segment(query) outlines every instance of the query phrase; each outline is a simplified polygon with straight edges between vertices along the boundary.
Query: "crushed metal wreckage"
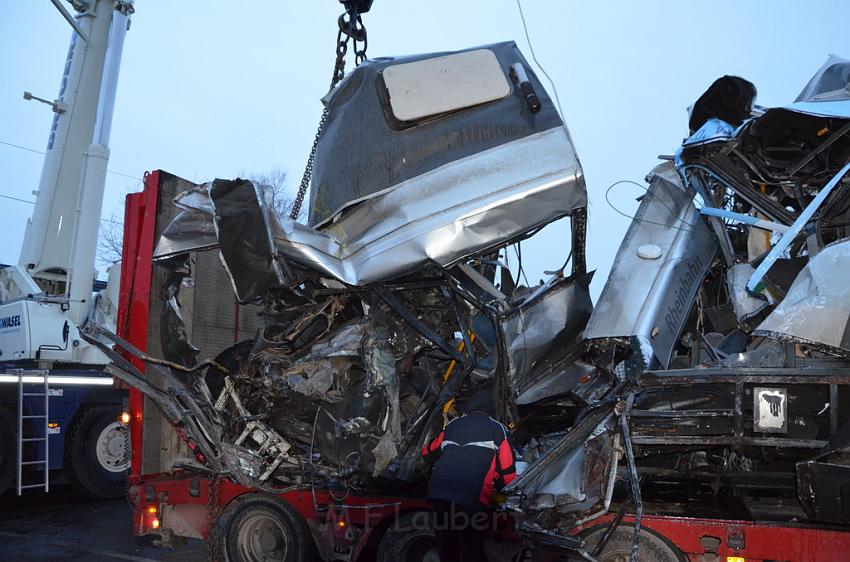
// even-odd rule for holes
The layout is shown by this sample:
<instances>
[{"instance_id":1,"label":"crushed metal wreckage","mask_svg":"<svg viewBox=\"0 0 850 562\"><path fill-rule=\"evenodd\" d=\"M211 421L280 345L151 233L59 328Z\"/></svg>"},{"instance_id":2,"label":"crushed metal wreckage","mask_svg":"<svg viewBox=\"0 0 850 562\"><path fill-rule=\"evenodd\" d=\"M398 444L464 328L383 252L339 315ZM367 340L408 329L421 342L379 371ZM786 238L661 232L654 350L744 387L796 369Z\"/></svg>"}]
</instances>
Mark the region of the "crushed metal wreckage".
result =
<instances>
[{"instance_id":1,"label":"crushed metal wreckage","mask_svg":"<svg viewBox=\"0 0 850 562\"><path fill-rule=\"evenodd\" d=\"M522 513L522 529L556 545L570 528L621 503L641 512L688 490L708 490L711 497L736 498L755 516L847 521L850 410L850 308L850 173L850 62L831 57L793 104L768 110L754 105L756 87L738 77L721 77L692 107L689 137L675 155L651 170L648 185L596 306L591 301L585 262L586 193L584 177L569 134L545 90L512 42L458 52L366 60L323 100L329 113L317 147L308 225L274 215L268 189L245 180L219 180L187 190L173 200L180 212L164 231L154 255L169 280L160 324L168 333L164 358L151 358L102 327L90 324L86 336L112 353L112 372L153 399L191 443L198 459L189 468L223 474L254 488L295 486L333 480L357 490L391 490L424 480L420 449L475 389L490 385L527 468L506 490L505 508ZM179 287L192 274L189 253L217 249L239 302L259 305L257 336L197 365L197 352L180 329ZM571 221L571 240L562 267L538 286L520 286L504 263L502 251L564 218ZM155 387L121 355L109 349L113 344L161 371L163 387ZM527 75L538 104L529 103L516 77Z\"/></svg>"}]
</instances>

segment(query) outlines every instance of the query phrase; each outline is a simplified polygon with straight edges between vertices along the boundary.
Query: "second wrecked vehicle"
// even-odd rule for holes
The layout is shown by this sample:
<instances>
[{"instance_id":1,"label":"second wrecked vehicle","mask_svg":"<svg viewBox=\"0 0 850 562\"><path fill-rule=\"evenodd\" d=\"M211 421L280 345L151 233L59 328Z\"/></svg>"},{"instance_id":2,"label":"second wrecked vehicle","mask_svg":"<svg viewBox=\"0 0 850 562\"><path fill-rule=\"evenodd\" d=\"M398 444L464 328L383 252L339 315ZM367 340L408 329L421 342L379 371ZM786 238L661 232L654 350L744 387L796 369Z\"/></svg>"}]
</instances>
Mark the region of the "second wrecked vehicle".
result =
<instances>
[{"instance_id":1,"label":"second wrecked vehicle","mask_svg":"<svg viewBox=\"0 0 850 562\"><path fill-rule=\"evenodd\" d=\"M691 134L675 157L656 167L597 304L591 303L585 260L586 192L582 170L567 130L537 78L512 42L452 53L366 60L325 99L328 114L316 153L308 225L274 215L268 190L244 179L189 185L173 200L179 211L154 250L162 281L161 336L164 357L149 357L99 326L88 326L88 338L142 357L157 374L157 385L111 349L114 374L142 390L184 434L195 454L182 467L224 475L252 488L276 489L333 480L355 490L388 491L419 483L426 475L418 452L452 414L454 405L481 387L493 385L501 419L510 426L528 468L509 486L506 507L521 514L520 529L538 536L556 536L611 507L617 480L626 480L636 509L709 497L736 499L755 517L845 521L846 430L850 358L845 267L850 199L850 62L831 58L793 105L765 110L754 106L754 86L734 76L721 79L693 106ZM239 302L257 305L257 336L203 362L182 327L179 291L193 275L195 253L217 249ZM554 274L538 286L522 286L507 265L505 250L557 220L569 220L572 234ZM673 496L655 484L677 483Z\"/></svg>"}]
</instances>

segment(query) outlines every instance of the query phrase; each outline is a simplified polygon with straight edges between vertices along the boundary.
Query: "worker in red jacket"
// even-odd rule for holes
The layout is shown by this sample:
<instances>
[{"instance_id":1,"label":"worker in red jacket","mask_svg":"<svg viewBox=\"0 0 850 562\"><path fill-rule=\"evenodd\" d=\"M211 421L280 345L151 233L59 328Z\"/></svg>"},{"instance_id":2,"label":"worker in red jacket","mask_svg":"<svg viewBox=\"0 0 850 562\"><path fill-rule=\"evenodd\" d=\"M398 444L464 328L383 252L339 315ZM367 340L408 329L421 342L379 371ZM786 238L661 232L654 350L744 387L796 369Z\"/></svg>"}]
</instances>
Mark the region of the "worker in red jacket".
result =
<instances>
[{"instance_id":1,"label":"worker in red jacket","mask_svg":"<svg viewBox=\"0 0 850 562\"><path fill-rule=\"evenodd\" d=\"M491 506L493 493L507 485L516 477L514 452L505 426L490 416L494 409L491 389L483 389L474 394L464 406L465 415L451 421L435 439L423 448L422 454L426 461L434 464L429 482L427 496L441 562L488 562L483 546L491 521Z\"/></svg>"}]
</instances>

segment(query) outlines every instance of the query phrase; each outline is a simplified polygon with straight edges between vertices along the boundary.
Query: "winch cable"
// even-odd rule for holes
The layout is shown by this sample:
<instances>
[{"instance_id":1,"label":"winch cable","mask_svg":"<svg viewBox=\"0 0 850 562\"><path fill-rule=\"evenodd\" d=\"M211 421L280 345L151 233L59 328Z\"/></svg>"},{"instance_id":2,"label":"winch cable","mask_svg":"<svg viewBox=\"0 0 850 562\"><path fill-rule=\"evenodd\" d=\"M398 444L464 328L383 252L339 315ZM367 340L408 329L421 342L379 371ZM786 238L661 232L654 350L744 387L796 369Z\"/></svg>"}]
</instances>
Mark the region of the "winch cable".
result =
<instances>
[{"instance_id":1,"label":"winch cable","mask_svg":"<svg viewBox=\"0 0 850 562\"><path fill-rule=\"evenodd\" d=\"M335 62L329 92L333 90L344 77L345 71L345 57L348 51L349 41L352 41L355 55L355 66L359 66L367 57L366 51L368 46L366 29L362 20L359 2L344 2L347 10L338 17L338 29ZM300 214L302 204L312 178L314 161L319 141L328 117L329 110L326 104L323 109L299 188L289 218L296 221Z\"/></svg>"}]
</instances>

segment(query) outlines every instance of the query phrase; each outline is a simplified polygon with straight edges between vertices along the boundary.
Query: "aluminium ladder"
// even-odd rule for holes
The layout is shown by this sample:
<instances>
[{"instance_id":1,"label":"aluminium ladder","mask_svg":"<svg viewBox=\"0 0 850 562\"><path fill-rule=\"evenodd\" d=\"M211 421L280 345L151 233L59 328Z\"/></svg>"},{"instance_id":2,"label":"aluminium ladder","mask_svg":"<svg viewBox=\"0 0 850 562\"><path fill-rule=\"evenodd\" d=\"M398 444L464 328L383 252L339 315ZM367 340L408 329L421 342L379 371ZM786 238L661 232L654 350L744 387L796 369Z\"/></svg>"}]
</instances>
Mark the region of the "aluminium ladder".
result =
<instances>
[{"instance_id":1,"label":"aluminium ladder","mask_svg":"<svg viewBox=\"0 0 850 562\"><path fill-rule=\"evenodd\" d=\"M42 488L45 492L49 492L49 398L50 394L49 383L49 371L45 370L33 371L18 370L16 373L18 378L17 459L17 496L21 495L24 489ZM26 466L38 466L43 465L41 472L43 476L43 481L26 484L23 483L23 471ZM35 435L26 436L24 431L26 427L36 427ZM30 404L30 413L25 413L25 402ZM25 458L27 449L33 453L32 458ZM39 397L43 400L42 407L38 409ZM32 447L24 446L28 443L32 443ZM43 457L38 453L43 452Z\"/></svg>"}]
</instances>

